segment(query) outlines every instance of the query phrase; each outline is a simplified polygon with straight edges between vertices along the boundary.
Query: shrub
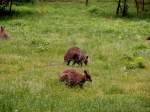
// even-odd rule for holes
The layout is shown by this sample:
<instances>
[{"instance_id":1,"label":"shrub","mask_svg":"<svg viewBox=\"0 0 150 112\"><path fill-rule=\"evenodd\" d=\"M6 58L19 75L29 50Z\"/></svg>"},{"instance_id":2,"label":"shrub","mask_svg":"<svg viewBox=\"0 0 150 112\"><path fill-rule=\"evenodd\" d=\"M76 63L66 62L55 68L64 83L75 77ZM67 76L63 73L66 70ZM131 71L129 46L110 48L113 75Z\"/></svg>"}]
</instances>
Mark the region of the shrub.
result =
<instances>
[{"instance_id":1,"label":"shrub","mask_svg":"<svg viewBox=\"0 0 150 112\"><path fill-rule=\"evenodd\" d=\"M89 8L88 11L90 14L95 15L99 15L100 13L100 9L98 8L99 7L93 6Z\"/></svg>"},{"instance_id":2,"label":"shrub","mask_svg":"<svg viewBox=\"0 0 150 112\"><path fill-rule=\"evenodd\" d=\"M134 58L131 59L130 57L130 60L126 60L126 69L137 69L137 68L141 69L145 68L144 62L144 58L142 57L138 57Z\"/></svg>"}]
</instances>

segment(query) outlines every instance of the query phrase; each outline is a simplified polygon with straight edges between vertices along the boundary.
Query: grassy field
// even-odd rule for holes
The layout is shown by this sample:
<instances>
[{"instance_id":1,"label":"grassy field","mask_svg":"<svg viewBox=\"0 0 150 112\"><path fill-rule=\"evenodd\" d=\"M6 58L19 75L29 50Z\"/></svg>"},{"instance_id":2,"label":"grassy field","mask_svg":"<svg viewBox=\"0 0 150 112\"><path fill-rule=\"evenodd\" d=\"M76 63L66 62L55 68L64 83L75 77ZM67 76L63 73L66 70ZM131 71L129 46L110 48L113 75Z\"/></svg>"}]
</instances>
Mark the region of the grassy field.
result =
<instances>
[{"instance_id":1,"label":"grassy field","mask_svg":"<svg viewBox=\"0 0 150 112\"><path fill-rule=\"evenodd\" d=\"M116 3L104 3L90 4L87 8L81 3L54 3L42 3L34 5L28 4L20 6L13 6L14 12L13 17L4 17L0 18L0 24L5 26L11 37L8 41L0 41L0 112L150 112L150 44L144 40L145 38L150 35L150 19L147 17L137 17L134 9L130 11L129 18L119 18L114 16ZM76 87L71 89L58 81L58 76L64 69L72 67L82 72L85 69L89 71L92 77L93 81L92 83L88 82L85 84L83 89ZM79 46L85 53L89 55L90 59L89 65L81 67L77 66L76 67L63 65L63 56L66 49L73 46Z\"/></svg>"}]
</instances>

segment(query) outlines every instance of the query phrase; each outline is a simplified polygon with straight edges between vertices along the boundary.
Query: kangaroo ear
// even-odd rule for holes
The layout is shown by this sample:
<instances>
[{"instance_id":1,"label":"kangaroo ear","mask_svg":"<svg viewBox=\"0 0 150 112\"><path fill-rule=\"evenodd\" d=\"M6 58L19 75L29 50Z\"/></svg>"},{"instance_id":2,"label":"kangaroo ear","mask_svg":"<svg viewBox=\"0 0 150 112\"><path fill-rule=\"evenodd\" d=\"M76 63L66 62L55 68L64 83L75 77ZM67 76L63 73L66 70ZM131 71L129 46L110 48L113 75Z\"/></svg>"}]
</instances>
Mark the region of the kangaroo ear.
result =
<instances>
[{"instance_id":1,"label":"kangaroo ear","mask_svg":"<svg viewBox=\"0 0 150 112\"><path fill-rule=\"evenodd\" d=\"M87 75L88 74L86 70L84 70L84 73Z\"/></svg>"},{"instance_id":2,"label":"kangaroo ear","mask_svg":"<svg viewBox=\"0 0 150 112\"><path fill-rule=\"evenodd\" d=\"M4 27L2 25L1 28L1 32L4 31Z\"/></svg>"},{"instance_id":3,"label":"kangaroo ear","mask_svg":"<svg viewBox=\"0 0 150 112\"><path fill-rule=\"evenodd\" d=\"M0 30L1 32L3 28L3 27L1 25Z\"/></svg>"},{"instance_id":4,"label":"kangaroo ear","mask_svg":"<svg viewBox=\"0 0 150 112\"><path fill-rule=\"evenodd\" d=\"M86 56L86 59L88 59L88 56Z\"/></svg>"},{"instance_id":5,"label":"kangaroo ear","mask_svg":"<svg viewBox=\"0 0 150 112\"><path fill-rule=\"evenodd\" d=\"M148 38L147 36L147 40L150 40L150 35Z\"/></svg>"}]
</instances>

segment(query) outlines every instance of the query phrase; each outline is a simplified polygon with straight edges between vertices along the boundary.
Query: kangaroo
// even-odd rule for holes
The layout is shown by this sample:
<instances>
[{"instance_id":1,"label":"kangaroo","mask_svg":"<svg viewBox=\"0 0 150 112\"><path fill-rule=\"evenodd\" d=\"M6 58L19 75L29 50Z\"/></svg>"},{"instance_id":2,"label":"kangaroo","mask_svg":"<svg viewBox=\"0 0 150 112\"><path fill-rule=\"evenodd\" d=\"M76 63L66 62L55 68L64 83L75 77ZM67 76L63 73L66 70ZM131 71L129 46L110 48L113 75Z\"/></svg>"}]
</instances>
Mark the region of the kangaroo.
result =
<instances>
[{"instance_id":1,"label":"kangaroo","mask_svg":"<svg viewBox=\"0 0 150 112\"><path fill-rule=\"evenodd\" d=\"M5 28L1 26L0 29L0 39L8 39L9 37L6 31L5 32Z\"/></svg>"},{"instance_id":2,"label":"kangaroo","mask_svg":"<svg viewBox=\"0 0 150 112\"><path fill-rule=\"evenodd\" d=\"M77 64L82 66L83 62L86 66L88 63L88 56L87 56L83 53L81 52L80 48L76 47L71 47L73 48L70 48L65 52L64 57L64 62L67 63L68 66L72 60L73 61L73 65L75 65L77 62Z\"/></svg>"},{"instance_id":3,"label":"kangaroo","mask_svg":"<svg viewBox=\"0 0 150 112\"><path fill-rule=\"evenodd\" d=\"M62 74L61 73L59 79L61 82L65 82L67 86L68 85L71 87L78 85L82 88L84 83L87 81L91 81L92 82L91 76L90 76L86 70L84 70L84 75L83 75L79 72L74 69L68 69L64 70Z\"/></svg>"}]
</instances>

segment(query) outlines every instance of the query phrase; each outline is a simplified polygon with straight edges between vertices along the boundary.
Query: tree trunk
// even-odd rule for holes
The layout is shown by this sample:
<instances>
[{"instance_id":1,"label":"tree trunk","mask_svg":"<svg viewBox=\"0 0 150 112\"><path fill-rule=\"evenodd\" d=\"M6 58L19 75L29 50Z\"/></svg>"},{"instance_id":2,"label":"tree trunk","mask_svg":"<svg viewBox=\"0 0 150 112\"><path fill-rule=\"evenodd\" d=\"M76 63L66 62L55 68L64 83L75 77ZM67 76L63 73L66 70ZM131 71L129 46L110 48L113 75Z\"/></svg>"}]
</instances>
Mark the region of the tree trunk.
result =
<instances>
[{"instance_id":1,"label":"tree trunk","mask_svg":"<svg viewBox=\"0 0 150 112\"><path fill-rule=\"evenodd\" d=\"M137 16L139 11L139 6L137 0L135 0L137 11Z\"/></svg>"},{"instance_id":2,"label":"tree trunk","mask_svg":"<svg viewBox=\"0 0 150 112\"><path fill-rule=\"evenodd\" d=\"M11 13L12 4L12 0L10 0L10 5L9 12Z\"/></svg>"},{"instance_id":3,"label":"tree trunk","mask_svg":"<svg viewBox=\"0 0 150 112\"><path fill-rule=\"evenodd\" d=\"M124 5L123 9L122 16L127 16L128 12L128 9L127 0L124 0Z\"/></svg>"},{"instance_id":4,"label":"tree trunk","mask_svg":"<svg viewBox=\"0 0 150 112\"><path fill-rule=\"evenodd\" d=\"M144 10L144 2L145 4L144 0L143 0L142 4L143 6L142 7L143 12Z\"/></svg>"},{"instance_id":5,"label":"tree trunk","mask_svg":"<svg viewBox=\"0 0 150 112\"><path fill-rule=\"evenodd\" d=\"M118 6L116 12L117 16L119 13L119 12L121 5L121 0L118 1Z\"/></svg>"},{"instance_id":6,"label":"tree trunk","mask_svg":"<svg viewBox=\"0 0 150 112\"><path fill-rule=\"evenodd\" d=\"M85 5L88 6L88 4L89 0L86 0L86 1Z\"/></svg>"}]
</instances>

